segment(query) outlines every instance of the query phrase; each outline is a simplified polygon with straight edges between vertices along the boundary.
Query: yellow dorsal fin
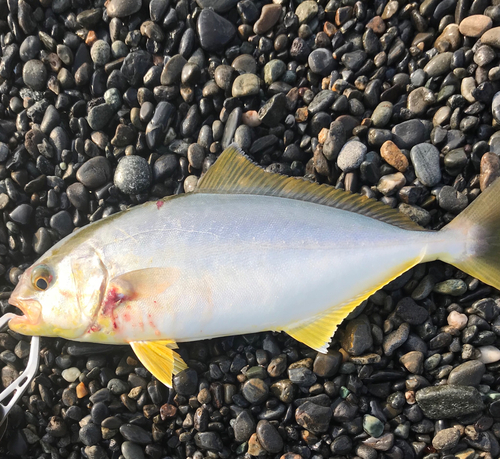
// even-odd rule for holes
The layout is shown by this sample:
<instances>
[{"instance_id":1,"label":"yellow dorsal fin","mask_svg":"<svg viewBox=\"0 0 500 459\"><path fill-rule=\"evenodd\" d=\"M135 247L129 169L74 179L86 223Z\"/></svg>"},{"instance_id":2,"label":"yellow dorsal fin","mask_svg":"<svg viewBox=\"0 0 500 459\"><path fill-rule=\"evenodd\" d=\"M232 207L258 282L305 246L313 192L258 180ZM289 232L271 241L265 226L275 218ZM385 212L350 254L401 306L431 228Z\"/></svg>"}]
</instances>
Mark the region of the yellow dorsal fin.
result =
<instances>
[{"instance_id":1,"label":"yellow dorsal fin","mask_svg":"<svg viewBox=\"0 0 500 459\"><path fill-rule=\"evenodd\" d=\"M196 192L205 193L248 194L273 196L310 202L353 212L385 222L404 229L415 230L425 230L409 218L398 211L373 199L363 196L336 189L332 186L310 182L304 179L280 175L267 172L255 164L236 147L231 144L221 155L200 181Z\"/></svg>"},{"instance_id":2,"label":"yellow dorsal fin","mask_svg":"<svg viewBox=\"0 0 500 459\"><path fill-rule=\"evenodd\" d=\"M172 389L172 376L187 368L187 366L182 359L173 349L177 349L176 342L169 340L159 340L157 341L132 341L129 343L137 356L144 366L149 371L160 381L168 387Z\"/></svg>"},{"instance_id":3,"label":"yellow dorsal fin","mask_svg":"<svg viewBox=\"0 0 500 459\"><path fill-rule=\"evenodd\" d=\"M359 305L382 287L396 278L420 262L423 257L419 257L409 261L402 266L397 267L393 272L389 273L387 279L380 284L370 288L356 297L343 304L336 305L329 310L325 312L299 324L292 324L282 330L284 331L295 339L322 353L326 353L331 340L338 327L347 316Z\"/></svg>"}]
</instances>

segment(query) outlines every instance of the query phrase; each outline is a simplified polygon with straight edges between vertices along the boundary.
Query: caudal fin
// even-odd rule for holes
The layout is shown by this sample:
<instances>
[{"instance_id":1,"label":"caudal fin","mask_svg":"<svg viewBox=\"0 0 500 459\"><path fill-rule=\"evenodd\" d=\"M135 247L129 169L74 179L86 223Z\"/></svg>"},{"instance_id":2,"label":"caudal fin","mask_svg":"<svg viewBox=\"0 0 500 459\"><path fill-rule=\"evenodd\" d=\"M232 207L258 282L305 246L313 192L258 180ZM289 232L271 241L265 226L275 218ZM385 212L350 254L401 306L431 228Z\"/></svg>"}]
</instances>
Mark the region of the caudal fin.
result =
<instances>
[{"instance_id":1,"label":"caudal fin","mask_svg":"<svg viewBox=\"0 0 500 459\"><path fill-rule=\"evenodd\" d=\"M497 179L483 192L460 214L449 224L442 231L452 230L467 234L465 254L461 259L450 261L453 265L465 272L500 290L500 179Z\"/></svg>"}]
</instances>

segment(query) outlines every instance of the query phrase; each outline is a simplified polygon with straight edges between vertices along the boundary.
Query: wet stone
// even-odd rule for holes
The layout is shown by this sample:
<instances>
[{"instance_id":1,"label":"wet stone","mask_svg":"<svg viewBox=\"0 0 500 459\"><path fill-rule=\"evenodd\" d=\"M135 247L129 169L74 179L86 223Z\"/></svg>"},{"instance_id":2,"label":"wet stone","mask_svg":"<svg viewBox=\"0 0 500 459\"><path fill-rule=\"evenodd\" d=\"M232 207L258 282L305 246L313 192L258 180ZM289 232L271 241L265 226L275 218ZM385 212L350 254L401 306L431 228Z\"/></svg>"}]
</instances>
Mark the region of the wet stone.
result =
<instances>
[{"instance_id":1,"label":"wet stone","mask_svg":"<svg viewBox=\"0 0 500 459\"><path fill-rule=\"evenodd\" d=\"M235 440L239 442L246 442L255 431L256 426L254 421L251 415L248 411L244 410L237 416L234 424L233 428L235 436Z\"/></svg>"},{"instance_id":2,"label":"wet stone","mask_svg":"<svg viewBox=\"0 0 500 459\"><path fill-rule=\"evenodd\" d=\"M124 459L143 459L145 458L143 450L143 448L139 445L129 441L126 441L122 443L121 447L121 451L123 455Z\"/></svg>"},{"instance_id":3,"label":"wet stone","mask_svg":"<svg viewBox=\"0 0 500 459\"><path fill-rule=\"evenodd\" d=\"M361 355L371 347L373 343L370 324L367 318L363 316L355 319L349 322L341 339L342 348L350 354L350 355L357 356Z\"/></svg>"},{"instance_id":4,"label":"wet stone","mask_svg":"<svg viewBox=\"0 0 500 459\"><path fill-rule=\"evenodd\" d=\"M36 59L32 59L25 63L23 67L23 72L22 74L24 83L29 87L34 90L42 90L45 88L47 79L47 70L44 64L40 61Z\"/></svg>"},{"instance_id":5,"label":"wet stone","mask_svg":"<svg viewBox=\"0 0 500 459\"><path fill-rule=\"evenodd\" d=\"M139 11L142 5L142 0L107 0L105 4L106 9L107 13L110 18L120 18L124 17L129 16Z\"/></svg>"},{"instance_id":6,"label":"wet stone","mask_svg":"<svg viewBox=\"0 0 500 459\"><path fill-rule=\"evenodd\" d=\"M325 378L329 378L337 374L339 370L342 363L342 356L340 352L336 351L330 351L326 354L318 353L314 361L313 367L313 371L317 376Z\"/></svg>"},{"instance_id":7,"label":"wet stone","mask_svg":"<svg viewBox=\"0 0 500 459\"><path fill-rule=\"evenodd\" d=\"M263 448L270 453L275 454L279 452L283 449L283 440L280 435L276 428L269 422L264 420L260 420L257 425L256 431L258 439Z\"/></svg>"},{"instance_id":8,"label":"wet stone","mask_svg":"<svg viewBox=\"0 0 500 459\"><path fill-rule=\"evenodd\" d=\"M384 425L377 417L370 415L365 415L363 418L363 428L367 434L373 437L380 437L384 431Z\"/></svg>"},{"instance_id":9,"label":"wet stone","mask_svg":"<svg viewBox=\"0 0 500 459\"><path fill-rule=\"evenodd\" d=\"M218 433L214 432L199 432L195 434L194 439L197 447L207 450L214 451L221 451L223 447L223 443Z\"/></svg>"},{"instance_id":10,"label":"wet stone","mask_svg":"<svg viewBox=\"0 0 500 459\"><path fill-rule=\"evenodd\" d=\"M122 424L119 429L120 433L125 440L133 442L139 444L143 445L147 444L151 442L151 434L144 429L136 425L128 424Z\"/></svg>"},{"instance_id":11,"label":"wet stone","mask_svg":"<svg viewBox=\"0 0 500 459\"><path fill-rule=\"evenodd\" d=\"M261 14L259 18L255 23L253 29L254 33L258 35L262 35L269 31L277 22L281 14L281 6L278 4L267 4L262 7Z\"/></svg>"},{"instance_id":12,"label":"wet stone","mask_svg":"<svg viewBox=\"0 0 500 459\"><path fill-rule=\"evenodd\" d=\"M448 377L448 384L458 385L465 386L475 386L479 385L484 374L486 370L485 365L481 362L477 360L472 360L463 363L454 368L450 373Z\"/></svg>"},{"instance_id":13,"label":"wet stone","mask_svg":"<svg viewBox=\"0 0 500 459\"><path fill-rule=\"evenodd\" d=\"M269 392L269 388L267 384L261 379L254 378L245 382L242 389L242 393L247 401L253 404L259 404L266 400Z\"/></svg>"},{"instance_id":14,"label":"wet stone","mask_svg":"<svg viewBox=\"0 0 500 459\"><path fill-rule=\"evenodd\" d=\"M463 416L478 412L484 409L484 405L479 392L474 388L470 386L447 385L432 386L421 389L416 392L416 400L418 405L429 419L445 419Z\"/></svg>"},{"instance_id":15,"label":"wet stone","mask_svg":"<svg viewBox=\"0 0 500 459\"><path fill-rule=\"evenodd\" d=\"M323 48L318 48L311 52L308 58L308 64L312 72L324 76L328 76L335 67L335 62L333 58L332 53L330 50Z\"/></svg>"},{"instance_id":16,"label":"wet stone","mask_svg":"<svg viewBox=\"0 0 500 459\"><path fill-rule=\"evenodd\" d=\"M95 189L100 187L110 181L112 172L111 166L108 160L103 157L99 156L90 159L79 168L76 175L77 180L90 189Z\"/></svg>"},{"instance_id":17,"label":"wet stone","mask_svg":"<svg viewBox=\"0 0 500 459\"><path fill-rule=\"evenodd\" d=\"M193 369L189 368L176 374L173 378L173 386L177 393L181 395L190 395L195 393L197 388L198 380L197 373Z\"/></svg>"},{"instance_id":18,"label":"wet stone","mask_svg":"<svg viewBox=\"0 0 500 459\"><path fill-rule=\"evenodd\" d=\"M308 401L306 401L297 408L295 412L295 418L297 423L302 427L316 434L322 433L327 431L332 415L332 408L320 406Z\"/></svg>"},{"instance_id":19,"label":"wet stone","mask_svg":"<svg viewBox=\"0 0 500 459\"><path fill-rule=\"evenodd\" d=\"M232 9L238 2L238 0L197 0L197 4L202 8L209 8L213 9L216 13L224 13Z\"/></svg>"},{"instance_id":20,"label":"wet stone","mask_svg":"<svg viewBox=\"0 0 500 459\"><path fill-rule=\"evenodd\" d=\"M201 45L204 50L214 52L218 51L228 43L232 39L235 34L235 29L231 22L209 9L203 9L198 18L197 27Z\"/></svg>"}]
</instances>

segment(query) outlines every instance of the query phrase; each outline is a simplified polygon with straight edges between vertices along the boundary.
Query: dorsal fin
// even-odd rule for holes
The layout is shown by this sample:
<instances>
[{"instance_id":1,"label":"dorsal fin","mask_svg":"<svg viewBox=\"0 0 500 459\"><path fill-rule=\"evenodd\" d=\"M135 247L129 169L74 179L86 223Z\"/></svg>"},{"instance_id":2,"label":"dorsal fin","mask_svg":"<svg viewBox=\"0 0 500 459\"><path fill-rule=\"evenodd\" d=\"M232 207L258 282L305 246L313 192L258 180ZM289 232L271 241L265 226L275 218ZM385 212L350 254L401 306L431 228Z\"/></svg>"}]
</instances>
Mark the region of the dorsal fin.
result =
<instances>
[{"instance_id":1,"label":"dorsal fin","mask_svg":"<svg viewBox=\"0 0 500 459\"><path fill-rule=\"evenodd\" d=\"M368 197L336 189L332 186L310 182L304 179L276 174L267 172L255 164L236 147L231 144L220 156L200 181L196 192L206 193L242 194L263 195L306 201L357 213L404 229L421 231L425 230L402 213L386 205Z\"/></svg>"}]
</instances>

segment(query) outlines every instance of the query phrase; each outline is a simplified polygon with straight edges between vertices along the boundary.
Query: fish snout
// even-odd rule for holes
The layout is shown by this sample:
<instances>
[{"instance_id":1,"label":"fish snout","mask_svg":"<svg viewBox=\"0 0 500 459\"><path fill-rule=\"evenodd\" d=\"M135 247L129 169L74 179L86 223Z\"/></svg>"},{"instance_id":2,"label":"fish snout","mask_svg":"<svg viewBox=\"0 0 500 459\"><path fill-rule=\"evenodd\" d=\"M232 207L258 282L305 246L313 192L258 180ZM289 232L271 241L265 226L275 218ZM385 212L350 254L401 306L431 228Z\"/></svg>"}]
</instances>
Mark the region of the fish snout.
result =
<instances>
[{"instance_id":1,"label":"fish snout","mask_svg":"<svg viewBox=\"0 0 500 459\"><path fill-rule=\"evenodd\" d=\"M12 295L9 300L10 304L17 307L24 315L17 318L11 319L17 321L21 320L32 325L33 325L39 322L41 315L41 305L37 300L25 298L21 298L17 296Z\"/></svg>"}]
</instances>

